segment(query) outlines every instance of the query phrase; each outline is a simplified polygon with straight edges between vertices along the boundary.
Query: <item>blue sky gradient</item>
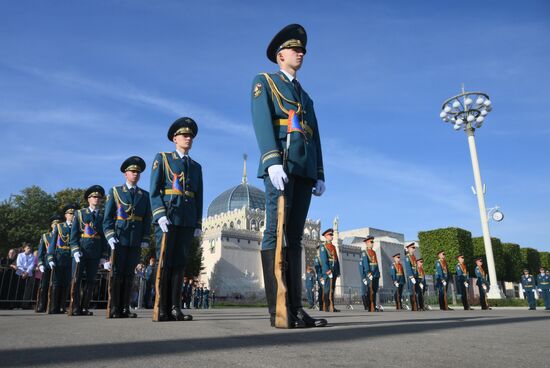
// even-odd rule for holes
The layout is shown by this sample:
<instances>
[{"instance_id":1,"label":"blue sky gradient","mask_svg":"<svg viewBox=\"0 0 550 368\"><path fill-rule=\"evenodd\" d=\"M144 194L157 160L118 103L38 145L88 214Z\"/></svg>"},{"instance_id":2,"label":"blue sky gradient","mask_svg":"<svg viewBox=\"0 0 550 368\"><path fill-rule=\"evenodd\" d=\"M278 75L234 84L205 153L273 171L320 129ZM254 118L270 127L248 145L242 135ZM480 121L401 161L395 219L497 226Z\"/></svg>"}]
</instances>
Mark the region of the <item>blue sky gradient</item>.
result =
<instances>
[{"instance_id":1,"label":"blue sky gradient","mask_svg":"<svg viewBox=\"0 0 550 368\"><path fill-rule=\"evenodd\" d=\"M249 154L249 182L262 189L262 184L255 176L259 155L251 123L250 98L254 74L277 69L265 56L265 49L274 34L286 24L299 22L308 30L308 52L298 78L314 100L323 142L327 190L324 196L313 199L309 218L320 219L326 228L338 214L342 230L368 226L405 233L407 239L417 239L417 231L457 225L480 237L481 229L476 199L470 189L473 177L466 135L438 119L442 101L460 92L461 85L490 94L494 109L476 135L482 178L487 187L486 206L500 205L506 217L501 223L490 223L492 237L549 252L550 196L549 180L550 126L546 109L550 100L550 48L550 4L546 1L511 2L495 1L480 2L464 1L445 5L435 1L301 1L256 2L244 1L52 1L2 2L0 14L0 168L0 200L35 183L51 193L66 187L86 187L95 183L108 187L121 183L120 163L129 155L140 155L149 163L140 185L148 189L151 160L156 152L174 149L165 137L168 126L179 116L191 116L199 123L199 133L191 155L203 165L205 184L205 208L219 193L241 181L243 152Z\"/></svg>"}]
</instances>

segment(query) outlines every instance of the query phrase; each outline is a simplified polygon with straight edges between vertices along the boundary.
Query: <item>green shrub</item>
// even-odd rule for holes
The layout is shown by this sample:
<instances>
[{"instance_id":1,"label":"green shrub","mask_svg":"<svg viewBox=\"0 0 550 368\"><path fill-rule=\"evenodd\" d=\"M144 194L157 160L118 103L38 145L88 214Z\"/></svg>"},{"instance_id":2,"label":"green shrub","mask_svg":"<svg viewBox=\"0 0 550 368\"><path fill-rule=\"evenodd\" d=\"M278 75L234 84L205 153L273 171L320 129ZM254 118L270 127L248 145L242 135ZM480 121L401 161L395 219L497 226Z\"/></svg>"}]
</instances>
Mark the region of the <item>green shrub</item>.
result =
<instances>
[{"instance_id":1,"label":"green shrub","mask_svg":"<svg viewBox=\"0 0 550 368\"><path fill-rule=\"evenodd\" d=\"M420 247L420 252L424 261L424 269L427 274L435 274L435 262L437 258L437 253L440 249L445 251L450 272L454 273L454 267L456 263L456 258L459 254L463 254L466 260L471 260L473 256L473 248L471 234L469 231L459 228L452 227L419 232L418 236Z\"/></svg>"}]
</instances>

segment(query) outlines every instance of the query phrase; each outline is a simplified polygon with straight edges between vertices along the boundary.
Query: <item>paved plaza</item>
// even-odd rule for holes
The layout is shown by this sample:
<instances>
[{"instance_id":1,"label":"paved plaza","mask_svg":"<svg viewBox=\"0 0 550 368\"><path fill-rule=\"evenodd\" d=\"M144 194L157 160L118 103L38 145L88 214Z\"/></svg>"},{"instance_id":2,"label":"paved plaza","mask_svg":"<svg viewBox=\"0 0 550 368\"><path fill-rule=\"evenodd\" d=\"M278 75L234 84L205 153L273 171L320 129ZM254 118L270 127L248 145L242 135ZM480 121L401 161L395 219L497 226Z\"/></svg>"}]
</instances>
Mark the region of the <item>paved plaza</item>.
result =
<instances>
[{"instance_id":1,"label":"paved plaza","mask_svg":"<svg viewBox=\"0 0 550 368\"><path fill-rule=\"evenodd\" d=\"M95 311L95 315L90 317L68 317L64 315L39 315L30 310L0 311L0 367L42 366L63 367L195 367L390 367L467 367L471 366L492 367L548 367L550 363L550 312L542 310L530 311L520 308L498 308L491 311L462 311L399 312L388 310L382 313L370 313L360 310L347 310L332 314L317 312L311 314L328 318L329 326L324 328L292 330L277 330L269 327L265 308L226 308L192 311L196 320L189 322L151 323L151 311L139 311L137 320L106 320L104 310Z\"/></svg>"}]
</instances>

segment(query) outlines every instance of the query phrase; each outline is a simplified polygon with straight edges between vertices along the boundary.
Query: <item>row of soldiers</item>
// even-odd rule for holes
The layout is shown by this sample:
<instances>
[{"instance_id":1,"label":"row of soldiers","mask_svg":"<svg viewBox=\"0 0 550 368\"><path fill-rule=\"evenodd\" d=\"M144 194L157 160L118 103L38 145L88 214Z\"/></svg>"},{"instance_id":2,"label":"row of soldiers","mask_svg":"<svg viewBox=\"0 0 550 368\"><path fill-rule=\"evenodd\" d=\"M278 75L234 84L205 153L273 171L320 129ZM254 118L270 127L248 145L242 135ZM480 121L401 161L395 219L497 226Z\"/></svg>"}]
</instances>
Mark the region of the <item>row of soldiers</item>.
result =
<instances>
[{"instance_id":1,"label":"row of soldiers","mask_svg":"<svg viewBox=\"0 0 550 368\"><path fill-rule=\"evenodd\" d=\"M210 290L204 286L200 286L190 278L184 277L184 281L182 293L182 307L190 310L192 306L195 309L210 309Z\"/></svg>"},{"instance_id":2,"label":"row of soldiers","mask_svg":"<svg viewBox=\"0 0 550 368\"><path fill-rule=\"evenodd\" d=\"M333 236L333 229L329 228L322 233L326 240L317 247L317 255L314 259L315 273L311 267L307 268L305 277L306 283L306 291L310 308L314 305L313 291L315 283L317 284L319 309L323 311L338 312L334 305L334 292L337 278L340 274L340 269L336 247L332 244ZM407 286L412 311L425 311L424 295L427 289L426 276L423 265L423 259L415 256L416 243L412 242L407 245L403 265L400 252L393 255L393 261L390 266L390 273L394 288L394 298L397 311L403 309L403 289ZM380 271L377 255L373 248L374 244L374 236L364 237L365 248L361 253L361 258L358 265L361 282L361 295L364 309L371 312L379 311L383 308L376 303L377 293L379 289ZM535 279L526 268L521 278L522 285L529 303L529 309L536 309L535 294L537 289L544 301L546 309L550 309L550 272L541 267L539 274ZM440 250L435 265L435 286L438 292L439 306L441 310L453 310L448 305L447 295L450 278L450 271L444 250ZM463 255L458 255L455 267L455 280L458 292L461 296L461 301L465 310L472 310L468 298L469 290L472 281ZM480 302L482 310L491 310L486 296L490 286L488 275L483 266L483 258L475 258L475 276L480 298Z\"/></svg>"},{"instance_id":3,"label":"row of soldiers","mask_svg":"<svg viewBox=\"0 0 550 368\"><path fill-rule=\"evenodd\" d=\"M80 209L70 204L63 209L65 219L54 217L51 222L51 232L42 235L39 248L39 267L44 274L39 292L37 312L64 313L70 284L70 303L68 314L72 316L93 315L89 308L96 276L100 266L110 271L107 318L133 318L137 315L130 310L130 297L135 268L140 258L141 248L149 248L151 223L153 222L157 241L157 276L155 282L155 321L187 321L193 318L189 315L184 315L181 309L183 278L187 254L193 237L200 236L202 208L202 167L188 155L198 130L196 123L191 118L179 118L168 129L168 139L175 144L175 151L158 153L154 159L151 176L150 193L138 186L140 175L146 168L145 160L137 156L132 156L123 162L120 169L125 178L125 183L110 189L107 195L101 185L92 185L83 193L88 206ZM100 204L105 198L105 205L102 211ZM51 280L51 289L47 284Z\"/></svg>"}]
</instances>

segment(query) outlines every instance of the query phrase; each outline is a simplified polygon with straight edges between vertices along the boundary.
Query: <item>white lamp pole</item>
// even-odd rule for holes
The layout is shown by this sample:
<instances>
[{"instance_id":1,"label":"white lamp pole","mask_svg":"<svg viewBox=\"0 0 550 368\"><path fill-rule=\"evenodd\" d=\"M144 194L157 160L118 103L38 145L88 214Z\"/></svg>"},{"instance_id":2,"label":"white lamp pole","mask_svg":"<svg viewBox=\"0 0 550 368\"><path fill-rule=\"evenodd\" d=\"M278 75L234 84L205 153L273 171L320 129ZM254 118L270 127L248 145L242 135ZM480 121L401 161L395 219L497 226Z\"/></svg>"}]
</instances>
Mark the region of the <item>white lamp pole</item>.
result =
<instances>
[{"instance_id":1,"label":"white lamp pole","mask_svg":"<svg viewBox=\"0 0 550 368\"><path fill-rule=\"evenodd\" d=\"M503 295L497 281L496 271L490 235L488 221L489 220L484 198L484 193L474 135L475 129L479 129L482 125L487 115L492 109L491 102L487 94L479 92L465 92L462 86L462 93L447 100L443 104L440 116L444 122L453 122L455 130L464 130L467 134L474 175L476 193L479 209L482 228L485 251L490 282L490 289L488 293L488 298L500 299Z\"/></svg>"}]
</instances>

